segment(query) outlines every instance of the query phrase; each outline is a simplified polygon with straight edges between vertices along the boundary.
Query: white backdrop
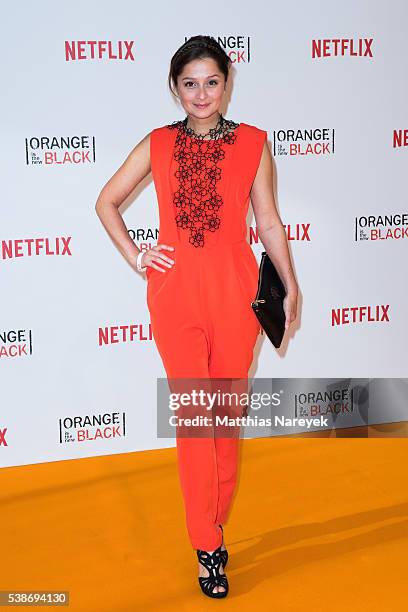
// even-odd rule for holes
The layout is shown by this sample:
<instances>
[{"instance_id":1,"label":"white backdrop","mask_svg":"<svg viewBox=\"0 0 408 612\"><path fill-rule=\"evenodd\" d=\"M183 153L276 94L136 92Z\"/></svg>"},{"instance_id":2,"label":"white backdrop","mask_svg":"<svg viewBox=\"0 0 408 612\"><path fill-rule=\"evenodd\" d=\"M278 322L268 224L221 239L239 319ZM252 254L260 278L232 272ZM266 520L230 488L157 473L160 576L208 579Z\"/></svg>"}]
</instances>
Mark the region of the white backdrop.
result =
<instances>
[{"instance_id":1,"label":"white backdrop","mask_svg":"<svg viewBox=\"0 0 408 612\"><path fill-rule=\"evenodd\" d=\"M0 463L7 466L174 446L174 439L156 439L156 379L166 375L149 328L145 278L132 270L112 244L93 209L100 189L149 130L186 116L166 89L170 58L187 37L201 33L216 37L235 61L230 101L223 113L227 118L265 128L275 160L277 205L287 232L300 292L299 317L278 352L260 335L250 376L319 378L368 377L403 377L407 375L407 293L406 289L407 233L408 57L404 27L408 17L408 6L403 0L386 3L360 0L292 2L238 0L232 4L207 0L201 11L187 2L76 1L64 4L47 1L9 5L3 10L0 41L2 62L2 166L0 374L1 378ZM155 243L158 220L157 202L151 175L121 207L129 231L139 232L136 243ZM103 419L104 425L70 424L74 417ZM353 322L350 309L371 306L372 312ZM392 406L384 405L383 421L393 421ZM263 245L250 242L259 261ZM341 324L331 324L337 312L343 317ZM314 47L325 50L323 56L313 56ZM373 226L362 228L371 214ZM380 239L374 239L373 228L380 230ZM319 390L318 379L308 385ZM247 220L255 231L254 217Z\"/></svg>"}]
</instances>

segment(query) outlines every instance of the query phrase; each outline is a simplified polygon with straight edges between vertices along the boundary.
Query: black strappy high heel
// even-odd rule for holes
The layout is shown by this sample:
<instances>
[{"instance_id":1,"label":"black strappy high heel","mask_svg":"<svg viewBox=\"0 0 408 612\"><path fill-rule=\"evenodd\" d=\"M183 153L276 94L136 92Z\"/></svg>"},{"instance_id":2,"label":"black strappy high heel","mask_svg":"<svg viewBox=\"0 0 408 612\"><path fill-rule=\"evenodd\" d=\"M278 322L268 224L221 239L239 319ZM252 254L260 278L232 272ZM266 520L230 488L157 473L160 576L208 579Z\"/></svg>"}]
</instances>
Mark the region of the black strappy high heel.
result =
<instances>
[{"instance_id":1,"label":"black strappy high heel","mask_svg":"<svg viewBox=\"0 0 408 612\"><path fill-rule=\"evenodd\" d=\"M220 551L222 563L224 569L224 571L228 561L228 553L227 549ZM219 526L223 533L223 528L221 524L219 524Z\"/></svg>"},{"instance_id":2,"label":"black strappy high heel","mask_svg":"<svg viewBox=\"0 0 408 612\"><path fill-rule=\"evenodd\" d=\"M198 577L199 584L203 593L208 596L214 598L224 598L228 593L229 587L227 578L225 574L220 574L220 567L222 563L221 556L222 551L219 546L213 553L211 553L198 549L196 551L199 562L208 570L209 576L205 577L201 576ZM226 590L222 591L214 592L214 588L218 586L222 587Z\"/></svg>"}]
</instances>

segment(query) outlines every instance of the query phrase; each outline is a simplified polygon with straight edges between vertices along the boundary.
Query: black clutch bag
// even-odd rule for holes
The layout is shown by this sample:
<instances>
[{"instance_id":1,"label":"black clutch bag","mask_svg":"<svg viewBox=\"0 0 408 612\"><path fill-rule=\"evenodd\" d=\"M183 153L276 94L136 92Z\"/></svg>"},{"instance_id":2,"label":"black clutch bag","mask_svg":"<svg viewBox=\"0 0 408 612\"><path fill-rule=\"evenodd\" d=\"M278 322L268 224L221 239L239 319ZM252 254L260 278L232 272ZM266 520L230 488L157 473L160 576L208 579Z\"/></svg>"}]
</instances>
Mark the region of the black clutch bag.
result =
<instances>
[{"instance_id":1,"label":"black clutch bag","mask_svg":"<svg viewBox=\"0 0 408 612\"><path fill-rule=\"evenodd\" d=\"M256 315L258 320L269 339L276 348L279 348L285 331L285 315L283 305L283 301L286 294L285 288L274 265L264 250L259 269L259 274L257 294L251 305Z\"/></svg>"}]
</instances>

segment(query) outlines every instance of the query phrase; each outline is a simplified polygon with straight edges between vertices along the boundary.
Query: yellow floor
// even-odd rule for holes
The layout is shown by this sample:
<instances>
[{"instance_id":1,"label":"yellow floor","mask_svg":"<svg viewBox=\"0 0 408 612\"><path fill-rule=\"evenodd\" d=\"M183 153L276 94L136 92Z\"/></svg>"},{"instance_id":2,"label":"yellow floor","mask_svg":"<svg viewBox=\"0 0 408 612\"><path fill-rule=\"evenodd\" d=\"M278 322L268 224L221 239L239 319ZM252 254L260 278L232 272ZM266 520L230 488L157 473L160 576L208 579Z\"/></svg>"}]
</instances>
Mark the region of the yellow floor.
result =
<instances>
[{"instance_id":1,"label":"yellow floor","mask_svg":"<svg viewBox=\"0 0 408 612\"><path fill-rule=\"evenodd\" d=\"M210 600L200 593L196 576L196 557L187 537L177 473L175 448L0 469L1 501L1 557L0 590L68 590L70 594L69 610L92 612L114 611L207 610L218 608L233 610L311 611L401 611L407 609L408 587L407 561L408 557L408 439L273 438L241 441L241 457L238 490L224 534L230 555L228 573L231 594L224 600Z\"/></svg>"}]
</instances>

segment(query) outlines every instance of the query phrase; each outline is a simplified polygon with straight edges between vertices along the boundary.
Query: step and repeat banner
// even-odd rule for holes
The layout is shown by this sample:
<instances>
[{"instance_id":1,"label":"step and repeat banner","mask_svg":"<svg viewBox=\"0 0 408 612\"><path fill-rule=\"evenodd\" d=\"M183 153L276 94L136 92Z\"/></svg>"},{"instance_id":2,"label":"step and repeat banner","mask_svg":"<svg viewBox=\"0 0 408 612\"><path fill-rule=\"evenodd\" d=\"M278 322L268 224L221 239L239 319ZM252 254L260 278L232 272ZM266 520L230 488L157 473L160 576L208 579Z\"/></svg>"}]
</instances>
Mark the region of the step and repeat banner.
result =
<instances>
[{"instance_id":1,"label":"step and repeat banner","mask_svg":"<svg viewBox=\"0 0 408 612\"><path fill-rule=\"evenodd\" d=\"M175 439L157 436L157 380L166 376L152 335L146 301L146 277L133 271L114 246L96 214L94 205L102 188L138 142L152 129L186 116L167 88L170 58L188 37L204 33L217 39L234 62L224 117L266 129L274 160L276 202L287 236L299 289L299 312L279 351L260 333L250 373L251 378L294 379L286 416L328 416L328 428L362 425L368 413L353 402L352 381L357 379L360 390L381 377L381 403L376 405L374 423L390 423L407 419L406 402L408 300L406 286L408 222L407 189L408 135L407 41L401 26L408 18L408 5L402 1L289 2L237 0L233 5L210 1L194 16L189 2L84 2L61 5L50 1L9 5L2 12L1 36L2 78L1 114L2 128L0 375L1 379L0 465L9 466L174 446ZM140 248L152 248L158 237L158 206L150 174L125 201L120 209L131 236ZM248 217L248 239L259 262L263 249L250 206Z\"/></svg>"}]
</instances>

